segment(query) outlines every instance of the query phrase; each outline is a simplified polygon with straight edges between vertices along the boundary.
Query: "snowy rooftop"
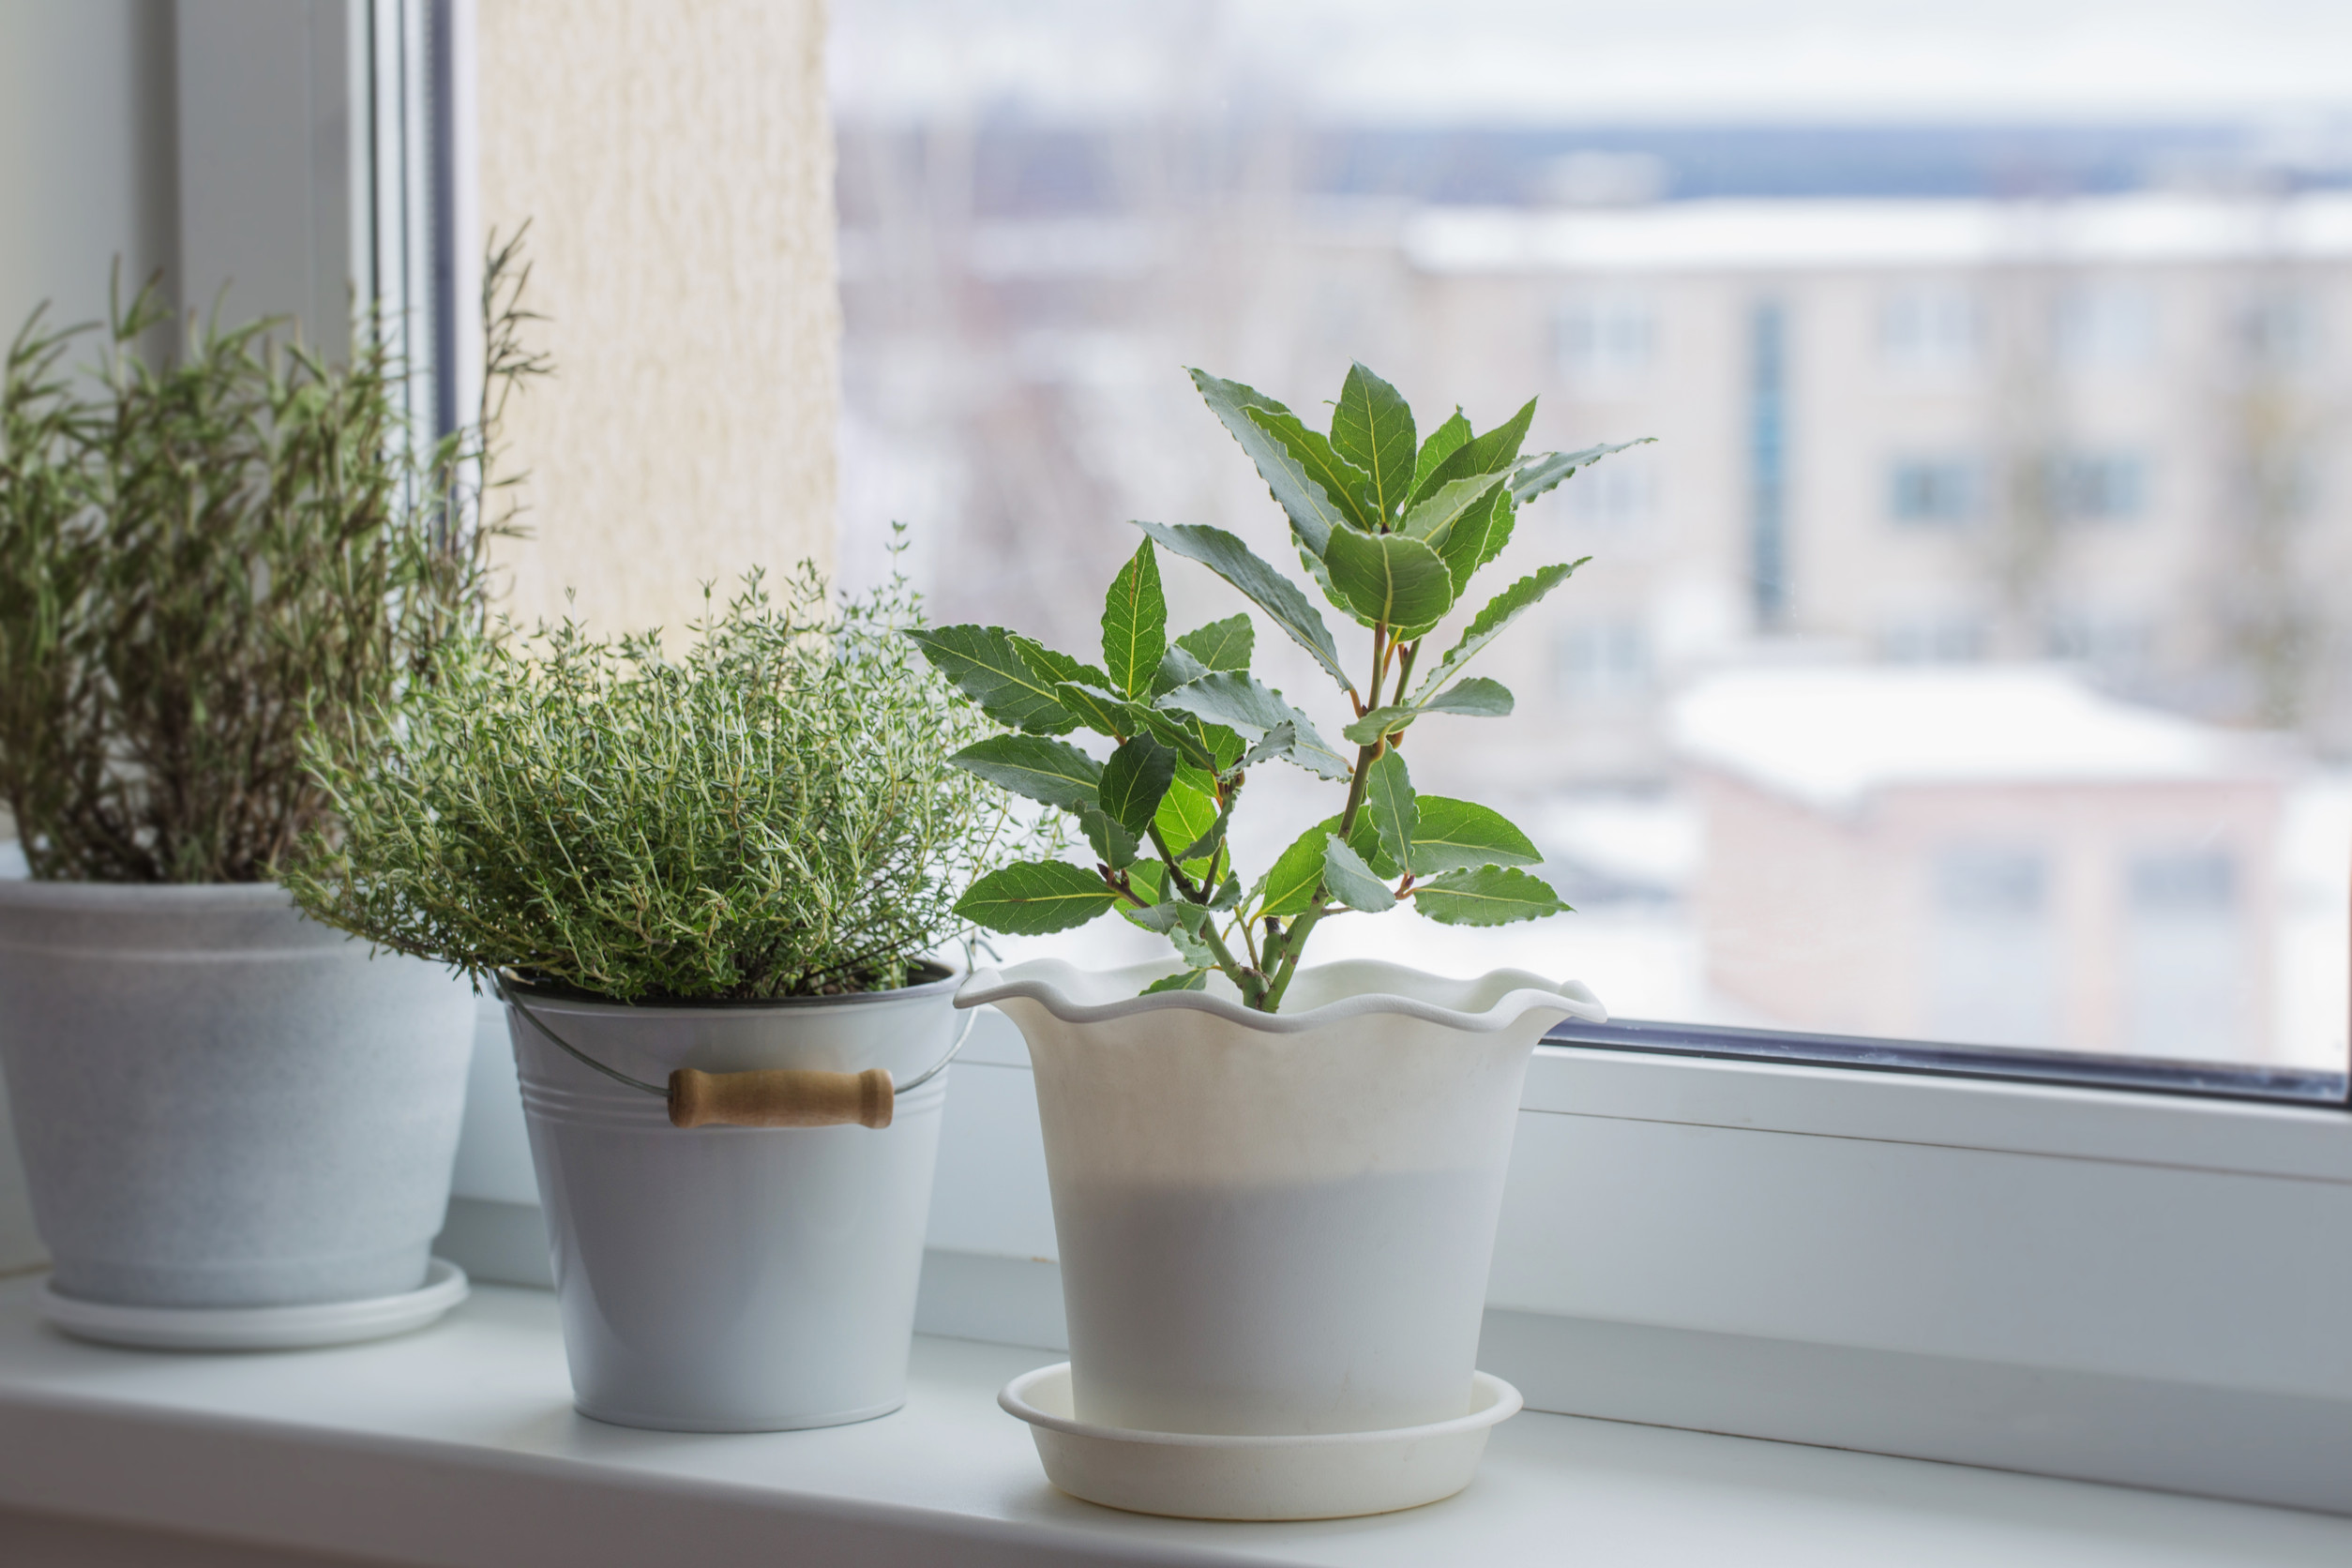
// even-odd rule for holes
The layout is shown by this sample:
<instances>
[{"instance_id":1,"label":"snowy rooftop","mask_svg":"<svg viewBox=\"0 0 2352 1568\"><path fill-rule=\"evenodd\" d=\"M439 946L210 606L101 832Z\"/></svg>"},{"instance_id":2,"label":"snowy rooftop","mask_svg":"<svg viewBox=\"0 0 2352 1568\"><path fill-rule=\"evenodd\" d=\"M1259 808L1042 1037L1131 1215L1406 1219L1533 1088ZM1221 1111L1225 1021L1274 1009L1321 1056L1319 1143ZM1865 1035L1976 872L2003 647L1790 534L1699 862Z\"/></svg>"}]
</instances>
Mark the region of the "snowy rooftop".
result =
<instances>
[{"instance_id":1,"label":"snowy rooftop","mask_svg":"<svg viewBox=\"0 0 2352 1568\"><path fill-rule=\"evenodd\" d=\"M1827 810L1850 810L1877 789L1907 785L2191 781L2276 777L2282 755L2264 738L2216 728L2100 696L2064 671L2033 667L1879 668L1742 670L1708 677L1675 701L1670 721L1675 743L1683 756Z\"/></svg>"},{"instance_id":2,"label":"snowy rooftop","mask_svg":"<svg viewBox=\"0 0 2352 1568\"><path fill-rule=\"evenodd\" d=\"M1963 267L2001 262L2179 264L2274 257L2337 259L2352 257L2352 196L2328 192L2268 204L2189 195L2146 194L2045 204L1958 200L1706 200L1622 208L1574 209L1427 207L1407 222L1402 245L1411 264L1429 273L1716 271L1801 268Z\"/></svg>"}]
</instances>

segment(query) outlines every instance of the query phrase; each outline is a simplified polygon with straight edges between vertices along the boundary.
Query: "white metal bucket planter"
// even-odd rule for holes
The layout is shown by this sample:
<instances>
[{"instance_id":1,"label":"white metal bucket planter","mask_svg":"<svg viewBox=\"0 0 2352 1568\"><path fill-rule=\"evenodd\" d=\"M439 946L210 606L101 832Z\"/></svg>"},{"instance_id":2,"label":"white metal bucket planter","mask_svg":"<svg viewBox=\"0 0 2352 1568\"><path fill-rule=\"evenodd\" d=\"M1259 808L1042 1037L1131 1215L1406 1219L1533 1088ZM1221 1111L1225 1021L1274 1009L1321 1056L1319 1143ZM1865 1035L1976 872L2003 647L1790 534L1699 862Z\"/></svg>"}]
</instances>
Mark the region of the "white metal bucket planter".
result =
<instances>
[{"instance_id":1,"label":"white metal bucket planter","mask_svg":"<svg viewBox=\"0 0 2352 1568\"><path fill-rule=\"evenodd\" d=\"M879 1417L902 1404L945 1080L938 1071L957 1044L953 976L897 990L754 1003L629 1006L508 984L509 1018L578 1409L593 1418L628 1425L690 1431L763 1431L828 1425Z\"/></svg>"},{"instance_id":2,"label":"white metal bucket planter","mask_svg":"<svg viewBox=\"0 0 2352 1568\"><path fill-rule=\"evenodd\" d=\"M957 997L958 1006L999 1005L1024 1033L1033 1063L1059 1243L1072 1354L1069 1417L1093 1427L1259 1438L1389 1431L1454 1422L1472 1410L1474 1363L1496 1226L1524 1075L1535 1043L1560 1018L1606 1018L1590 991L1511 970L1454 981L1383 963L1354 960L1299 971L1286 1013L1265 1016L1214 992L1135 993L1169 964L1091 974L1051 959L976 973ZM1083 1474L1052 1474L1057 1484L1089 1497ZM1165 1511L1219 1514L1198 1498ZM1138 1507L1133 1490L1096 1500Z\"/></svg>"},{"instance_id":3,"label":"white metal bucket planter","mask_svg":"<svg viewBox=\"0 0 2352 1568\"><path fill-rule=\"evenodd\" d=\"M51 1289L67 1300L169 1312L302 1307L415 1293L426 1282L430 1243L441 1226L462 1112L474 1003L468 988L436 965L384 954L303 917L275 884L156 886L0 881L0 1048L37 1223L55 1264Z\"/></svg>"}]
</instances>

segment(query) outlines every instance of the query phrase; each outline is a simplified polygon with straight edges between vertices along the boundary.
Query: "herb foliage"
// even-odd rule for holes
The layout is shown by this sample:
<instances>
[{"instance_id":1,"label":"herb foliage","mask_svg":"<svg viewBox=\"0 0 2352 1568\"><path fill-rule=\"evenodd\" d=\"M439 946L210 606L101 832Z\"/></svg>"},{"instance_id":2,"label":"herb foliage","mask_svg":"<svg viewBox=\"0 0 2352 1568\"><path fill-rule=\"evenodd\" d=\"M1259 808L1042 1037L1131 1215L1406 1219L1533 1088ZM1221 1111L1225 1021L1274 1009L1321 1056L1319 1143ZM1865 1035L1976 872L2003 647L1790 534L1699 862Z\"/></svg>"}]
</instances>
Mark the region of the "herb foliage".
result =
<instances>
[{"instance_id":1,"label":"herb foliage","mask_svg":"<svg viewBox=\"0 0 2352 1568\"><path fill-rule=\"evenodd\" d=\"M346 365L273 339L277 319L227 329L190 318L181 351L151 366L138 346L173 315L151 282L125 306L116 288L108 324L53 329L37 309L10 343L0 390L0 788L35 878L144 883L258 882L325 817L326 796L303 769L304 738L345 749L364 744L367 716L428 662L438 641L483 625L490 592L484 548L511 520L481 520L483 496L503 486L486 433L513 384L545 368L518 346L525 270L512 243L490 254L482 301L490 354L480 423L427 447L410 441L404 418L403 369L371 331L357 332ZM68 372L67 354L94 332L107 349L91 380Z\"/></svg>"},{"instance_id":2,"label":"herb foliage","mask_svg":"<svg viewBox=\"0 0 2352 1568\"><path fill-rule=\"evenodd\" d=\"M310 915L398 952L628 1003L740 1001L891 988L907 984L928 952L966 929L956 890L1037 838L994 785L946 761L988 728L917 656L903 634L919 624L919 603L900 580L860 598L833 602L817 569L807 562L774 598L756 572L733 599L692 626L697 638L679 657L665 653L658 632L598 640L568 621L528 639L458 638L437 651L432 675L386 716L372 753L353 760L323 737L310 761L342 832L312 835L288 884Z\"/></svg>"},{"instance_id":3,"label":"herb foliage","mask_svg":"<svg viewBox=\"0 0 2352 1568\"><path fill-rule=\"evenodd\" d=\"M1188 967L1149 990L1200 989L1215 970L1257 1010L1277 1011L1317 925L1345 912L1380 912L1409 902L1439 922L1482 927L1540 918L1567 910L1550 886L1522 868L1542 858L1522 832L1485 806L1415 792L1401 749L1415 724L1432 715L1503 716L1514 702L1500 682L1463 673L1470 660L1584 563L1549 565L1503 588L1429 664L1423 644L1510 539L1518 510L1592 462L1636 443L1521 456L1534 401L1495 429L1476 434L1458 409L1424 438L1397 390L1359 363L1349 369L1325 433L1256 389L1195 369L1191 377L1211 409L1251 459L1287 518L1303 564L1325 600L1370 633L1364 679L1352 678L1329 626L1306 593L1224 530L1138 521L1145 540L1111 584L1103 616L1103 664L1090 666L1003 627L969 625L910 632L925 653L987 716L1009 730L957 752L955 764L1071 815L1095 854L1092 867L1056 859L1016 864L977 880L956 907L978 925L1002 933L1038 934L1074 927L1110 911L1168 937ZM1158 550L1208 566L1316 660L1346 696L1350 711L1335 746L1304 712L1249 674L1254 623L1244 613L1168 639ZM1342 810L1307 829L1244 889L1226 833L1251 767L1277 760L1347 787ZM1112 743L1107 761L1058 738L1082 729Z\"/></svg>"}]
</instances>

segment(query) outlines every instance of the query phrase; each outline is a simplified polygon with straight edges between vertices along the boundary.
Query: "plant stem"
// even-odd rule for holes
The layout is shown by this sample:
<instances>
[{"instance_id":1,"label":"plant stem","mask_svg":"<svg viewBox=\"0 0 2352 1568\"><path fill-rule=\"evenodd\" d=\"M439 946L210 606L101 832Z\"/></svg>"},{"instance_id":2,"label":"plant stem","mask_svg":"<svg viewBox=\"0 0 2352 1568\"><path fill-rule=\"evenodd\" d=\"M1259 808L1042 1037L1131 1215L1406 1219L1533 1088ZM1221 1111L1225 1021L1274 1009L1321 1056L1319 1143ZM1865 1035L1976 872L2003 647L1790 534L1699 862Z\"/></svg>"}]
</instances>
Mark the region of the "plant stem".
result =
<instances>
[{"instance_id":1,"label":"plant stem","mask_svg":"<svg viewBox=\"0 0 2352 1568\"><path fill-rule=\"evenodd\" d=\"M1268 988L1268 977L1254 966L1243 966L1236 961L1227 945L1210 925L1204 924L1198 934L1216 958L1218 969L1241 989L1244 1007L1272 1009L1262 1002Z\"/></svg>"},{"instance_id":2,"label":"plant stem","mask_svg":"<svg viewBox=\"0 0 2352 1568\"><path fill-rule=\"evenodd\" d=\"M1270 939L1266 957L1274 975L1260 1005L1267 1013L1276 1011L1300 964L1307 938L1325 912L1326 887L1319 878L1308 907L1283 934L1279 944L1280 957L1275 957L1276 943ZM1387 747L1384 739L1362 746L1352 772L1348 799L1340 818L1338 837L1345 844L1358 816L1368 786L1369 767ZM1389 629L1384 623L1375 627L1373 666L1366 711L1379 706L1389 651ZM1408 647L1399 674L1398 688L1400 692L1417 643Z\"/></svg>"},{"instance_id":3,"label":"plant stem","mask_svg":"<svg viewBox=\"0 0 2352 1568\"><path fill-rule=\"evenodd\" d=\"M1154 822L1146 829L1148 837L1168 871L1171 886L1189 902L1203 905L1209 897L1198 890L1183 870L1157 826Z\"/></svg>"},{"instance_id":4,"label":"plant stem","mask_svg":"<svg viewBox=\"0 0 2352 1568\"><path fill-rule=\"evenodd\" d=\"M1279 970L1261 1003L1262 1011L1276 1012L1299 966L1306 940L1324 912L1324 907L1319 899L1294 921L1286 935L1286 952Z\"/></svg>"},{"instance_id":5,"label":"plant stem","mask_svg":"<svg viewBox=\"0 0 2352 1568\"><path fill-rule=\"evenodd\" d=\"M1211 925L1204 921L1197 934L1215 958L1217 968L1242 990L1244 1005L1258 1008L1268 986L1267 977L1254 960L1250 965L1241 964ZM1188 902L1205 906L1214 896L1219 862L1226 849L1222 843L1213 854L1207 886L1199 888L1184 875L1155 823L1146 830L1168 869L1172 889Z\"/></svg>"}]
</instances>

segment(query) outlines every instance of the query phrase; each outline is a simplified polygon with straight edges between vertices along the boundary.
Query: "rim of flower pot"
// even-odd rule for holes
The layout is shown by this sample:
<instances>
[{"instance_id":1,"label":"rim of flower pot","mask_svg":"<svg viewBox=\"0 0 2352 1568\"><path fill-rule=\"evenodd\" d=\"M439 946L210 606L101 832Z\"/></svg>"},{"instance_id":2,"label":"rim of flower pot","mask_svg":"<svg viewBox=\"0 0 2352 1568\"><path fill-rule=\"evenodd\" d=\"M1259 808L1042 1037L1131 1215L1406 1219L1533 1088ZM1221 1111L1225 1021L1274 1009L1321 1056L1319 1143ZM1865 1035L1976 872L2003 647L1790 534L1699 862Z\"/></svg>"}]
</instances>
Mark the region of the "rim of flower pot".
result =
<instances>
[{"instance_id":1,"label":"rim of flower pot","mask_svg":"<svg viewBox=\"0 0 2352 1568\"><path fill-rule=\"evenodd\" d=\"M636 1018L655 1018L728 1013L748 1014L770 1011L794 1011L874 1004L947 995L964 981L963 973L943 964L925 959L916 972L933 976L912 986L879 990L826 995L696 1001L663 999L641 1003L626 1003L565 987L504 975L501 981L507 989L522 992L534 1007L555 1012L605 1014Z\"/></svg>"},{"instance_id":2,"label":"rim of flower pot","mask_svg":"<svg viewBox=\"0 0 2352 1568\"><path fill-rule=\"evenodd\" d=\"M292 906L292 894L273 882L169 883L46 881L24 878L0 878L0 901L66 911L103 910L135 904L171 906L178 910L200 912L207 907L244 912L258 907Z\"/></svg>"},{"instance_id":3,"label":"rim of flower pot","mask_svg":"<svg viewBox=\"0 0 2352 1568\"><path fill-rule=\"evenodd\" d=\"M1494 1033L1510 1027L1537 1006L1596 1023L1609 1017L1594 994L1579 981L1552 982L1527 971L1501 967L1471 979L1440 976L1385 960L1356 958L1301 968L1297 980L1318 977L1343 989L1347 994L1305 1012L1269 1014L1247 1008L1238 999L1206 990L1133 995L1144 983L1184 971L1181 961L1164 960L1103 971L1085 971L1058 958L1032 959L1004 970L978 968L956 993L955 1005L967 1008L1018 999L1033 1002L1063 1022L1081 1024L1113 1021L1156 1011L1195 1011L1263 1033L1294 1033L1375 1014L1403 1015L1468 1033ZM1078 985L1094 993L1116 985L1131 992L1117 1000L1086 1003L1071 993ZM1408 991L1402 987L1439 991L1458 1006Z\"/></svg>"}]
</instances>

